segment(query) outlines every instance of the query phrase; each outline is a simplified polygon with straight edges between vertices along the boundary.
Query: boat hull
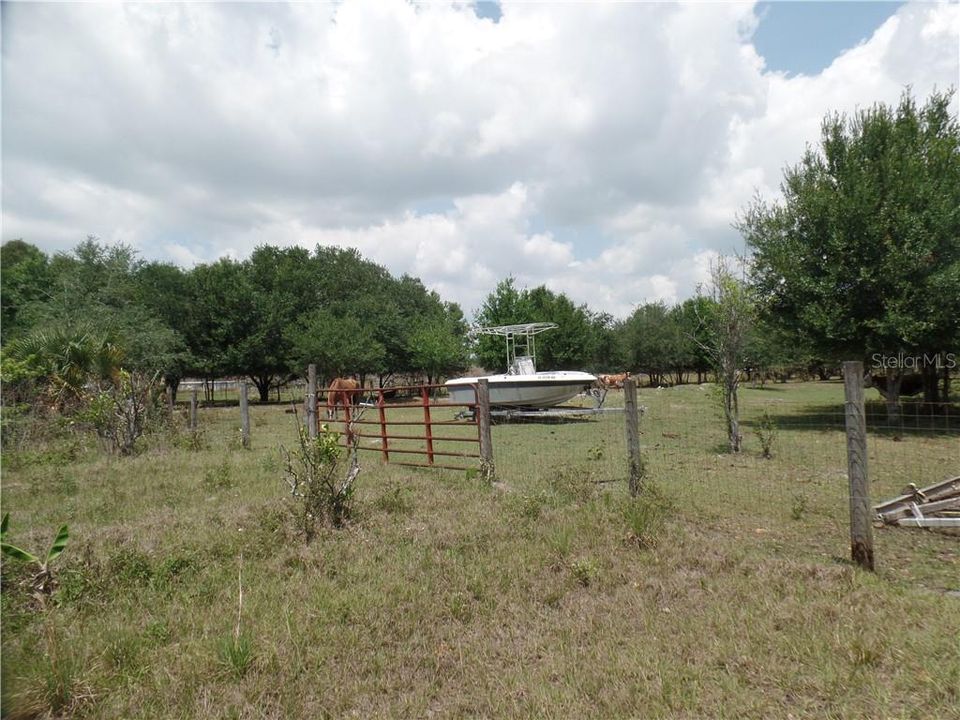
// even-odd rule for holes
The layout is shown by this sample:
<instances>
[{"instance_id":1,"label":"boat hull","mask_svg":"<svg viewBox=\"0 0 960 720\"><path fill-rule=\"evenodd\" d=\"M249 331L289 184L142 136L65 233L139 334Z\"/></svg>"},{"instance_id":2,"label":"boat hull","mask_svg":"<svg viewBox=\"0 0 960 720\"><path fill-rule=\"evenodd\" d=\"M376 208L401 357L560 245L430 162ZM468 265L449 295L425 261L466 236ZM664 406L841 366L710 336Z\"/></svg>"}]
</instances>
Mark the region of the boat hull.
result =
<instances>
[{"instance_id":1,"label":"boat hull","mask_svg":"<svg viewBox=\"0 0 960 720\"><path fill-rule=\"evenodd\" d=\"M596 377L588 373L576 371L558 371L556 372L543 372L527 375L495 375L482 377L470 377L454 379L445 383L452 403L473 405L476 401L475 387L480 379L487 379L491 406L496 407L530 408L553 407L573 398L596 382Z\"/></svg>"}]
</instances>

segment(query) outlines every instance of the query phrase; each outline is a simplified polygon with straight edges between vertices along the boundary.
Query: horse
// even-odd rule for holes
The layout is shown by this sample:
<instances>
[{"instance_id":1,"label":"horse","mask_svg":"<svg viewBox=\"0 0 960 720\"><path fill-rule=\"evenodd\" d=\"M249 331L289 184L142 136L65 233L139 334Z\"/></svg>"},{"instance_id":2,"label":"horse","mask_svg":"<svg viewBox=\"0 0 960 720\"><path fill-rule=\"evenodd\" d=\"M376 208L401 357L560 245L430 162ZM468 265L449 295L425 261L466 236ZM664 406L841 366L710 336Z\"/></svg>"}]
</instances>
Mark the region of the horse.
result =
<instances>
[{"instance_id":1,"label":"horse","mask_svg":"<svg viewBox=\"0 0 960 720\"><path fill-rule=\"evenodd\" d=\"M359 387L358 381L352 378L338 378L333 379L329 386L327 394L327 419L337 419L337 407L344 407L349 420L349 408L353 403L354 397Z\"/></svg>"}]
</instances>

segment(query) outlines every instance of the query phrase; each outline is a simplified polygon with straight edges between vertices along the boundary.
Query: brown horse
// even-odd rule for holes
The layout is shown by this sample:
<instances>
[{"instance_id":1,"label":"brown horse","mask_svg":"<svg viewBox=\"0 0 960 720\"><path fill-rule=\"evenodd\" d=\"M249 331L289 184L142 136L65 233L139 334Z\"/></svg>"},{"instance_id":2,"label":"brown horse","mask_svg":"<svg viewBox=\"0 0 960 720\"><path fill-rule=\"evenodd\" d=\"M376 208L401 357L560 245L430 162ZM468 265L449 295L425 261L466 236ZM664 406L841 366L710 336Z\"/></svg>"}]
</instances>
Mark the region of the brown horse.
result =
<instances>
[{"instance_id":1,"label":"brown horse","mask_svg":"<svg viewBox=\"0 0 960 720\"><path fill-rule=\"evenodd\" d=\"M327 394L327 419L337 419L337 407L343 407L348 414L349 420L349 409L352 403L353 398L359 386L358 380L350 378L334 378L329 386Z\"/></svg>"}]
</instances>

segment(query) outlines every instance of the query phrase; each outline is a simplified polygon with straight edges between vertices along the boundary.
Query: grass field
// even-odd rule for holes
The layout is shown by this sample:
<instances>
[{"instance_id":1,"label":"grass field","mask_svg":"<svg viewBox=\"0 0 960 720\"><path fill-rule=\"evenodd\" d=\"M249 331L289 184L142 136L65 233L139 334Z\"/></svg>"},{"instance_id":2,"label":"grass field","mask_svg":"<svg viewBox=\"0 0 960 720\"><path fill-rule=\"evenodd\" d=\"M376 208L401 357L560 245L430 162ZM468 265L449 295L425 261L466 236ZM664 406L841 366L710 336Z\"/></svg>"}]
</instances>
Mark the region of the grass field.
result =
<instances>
[{"instance_id":1,"label":"grass field","mask_svg":"<svg viewBox=\"0 0 960 720\"><path fill-rule=\"evenodd\" d=\"M956 537L916 530L877 529L877 573L865 573L850 566L840 385L810 383L743 391L747 451L736 458L722 452L723 434L708 390L693 386L640 392L644 453L650 490L638 501L626 496L623 415L614 413L584 423L497 425L493 432L498 481L492 488L472 473L381 466L377 453L364 453L354 519L345 530L326 530L309 546L293 534L279 447L295 443L294 419L279 405L253 406L252 450L240 449L236 407L202 410L203 448L195 449L173 435L153 436L135 458L106 457L91 442L70 436L3 457L2 507L11 513L11 542L36 551L50 542L60 522L70 523L70 544L54 567L60 587L41 610L22 585L29 572L14 560L2 564L3 712L8 717L180 718L407 717L960 718L960 543ZM893 495L906 483L927 484L959 471L960 421L908 419L904 427L870 435L874 501ZM771 460L761 457L757 423L765 409L778 427Z\"/></svg>"}]
</instances>

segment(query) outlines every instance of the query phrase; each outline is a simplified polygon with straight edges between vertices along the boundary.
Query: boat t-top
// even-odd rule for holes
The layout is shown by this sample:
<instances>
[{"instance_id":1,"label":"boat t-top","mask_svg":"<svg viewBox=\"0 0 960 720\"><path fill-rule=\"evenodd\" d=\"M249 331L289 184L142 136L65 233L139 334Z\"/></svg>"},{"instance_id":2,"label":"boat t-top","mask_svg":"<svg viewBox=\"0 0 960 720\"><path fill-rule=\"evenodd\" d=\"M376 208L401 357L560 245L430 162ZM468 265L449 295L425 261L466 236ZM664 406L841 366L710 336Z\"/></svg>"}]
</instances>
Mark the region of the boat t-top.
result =
<instances>
[{"instance_id":1,"label":"boat t-top","mask_svg":"<svg viewBox=\"0 0 960 720\"><path fill-rule=\"evenodd\" d=\"M594 384L597 379L594 375L579 371L560 371L538 372L536 368L536 335L559 327L554 323L540 322L511 325L474 328L474 334L501 336L505 338L507 362L507 373L483 376L488 382L491 406L510 408L540 408L553 407L571 399ZM445 383L452 402L468 404L475 402L475 387L482 378L478 376L452 379Z\"/></svg>"}]
</instances>

